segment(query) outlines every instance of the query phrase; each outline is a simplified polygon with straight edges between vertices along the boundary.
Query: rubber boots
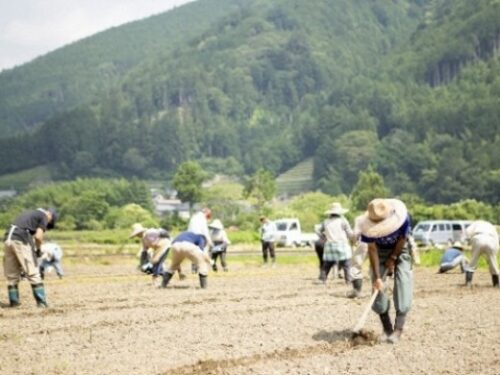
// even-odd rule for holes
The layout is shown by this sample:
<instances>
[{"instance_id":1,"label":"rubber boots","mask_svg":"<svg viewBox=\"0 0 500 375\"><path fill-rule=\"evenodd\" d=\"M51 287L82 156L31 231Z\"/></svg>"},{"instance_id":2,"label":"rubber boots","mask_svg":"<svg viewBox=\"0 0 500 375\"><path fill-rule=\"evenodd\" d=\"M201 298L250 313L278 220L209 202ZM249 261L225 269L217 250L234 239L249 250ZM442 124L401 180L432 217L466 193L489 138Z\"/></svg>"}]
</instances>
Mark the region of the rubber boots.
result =
<instances>
[{"instance_id":1,"label":"rubber boots","mask_svg":"<svg viewBox=\"0 0 500 375\"><path fill-rule=\"evenodd\" d=\"M199 274L200 286L202 289L206 289L207 287L207 277L208 276Z\"/></svg>"},{"instance_id":2,"label":"rubber boots","mask_svg":"<svg viewBox=\"0 0 500 375\"><path fill-rule=\"evenodd\" d=\"M9 285L8 288L8 294L10 305L10 307L16 307L20 305L19 298L19 294L18 285Z\"/></svg>"},{"instance_id":3,"label":"rubber boots","mask_svg":"<svg viewBox=\"0 0 500 375\"><path fill-rule=\"evenodd\" d=\"M473 272L466 271L465 274L465 285L466 287L470 287L472 286Z\"/></svg>"},{"instance_id":4,"label":"rubber boots","mask_svg":"<svg viewBox=\"0 0 500 375\"><path fill-rule=\"evenodd\" d=\"M348 298L355 298L359 297L361 293L363 279L354 279L352 282L353 288L347 295Z\"/></svg>"},{"instance_id":5,"label":"rubber boots","mask_svg":"<svg viewBox=\"0 0 500 375\"><path fill-rule=\"evenodd\" d=\"M393 331L393 327L389 314L388 310L387 312L384 313L379 315L380 319L382 323L383 329L386 336L389 337L391 336L394 330Z\"/></svg>"},{"instance_id":6,"label":"rubber boots","mask_svg":"<svg viewBox=\"0 0 500 375\"><path fill-rule=\"evenodd\" d=\"M500 287L499 282L499 275L492 275L492 279L493 287L499 288Z\"/></svg>"},{"instance_id":7,"label":"rubber boots","mask_svg":"<svg viewBox=\"0 0 500 375\"><path fill-rule=\"evenodd\" d=\"M162 277L163 277L162 283L161 284L161 288L166 288L169 282L172 277L174 275L168 272L165 272Z\"/></svg>"},{"instance_id":8,"label":"rubber boots","mask_svg":"<svg viewBox=\"0 0 500 375\"><path fill-rule=\"evenodd\" d=\"M44 307L44 308L48 307L48 305L46 301L46 298L45 291L43 283L41 283L32 285L31 284L33 295L36 301L38 307Z\"/></svg>"}]
</instances>

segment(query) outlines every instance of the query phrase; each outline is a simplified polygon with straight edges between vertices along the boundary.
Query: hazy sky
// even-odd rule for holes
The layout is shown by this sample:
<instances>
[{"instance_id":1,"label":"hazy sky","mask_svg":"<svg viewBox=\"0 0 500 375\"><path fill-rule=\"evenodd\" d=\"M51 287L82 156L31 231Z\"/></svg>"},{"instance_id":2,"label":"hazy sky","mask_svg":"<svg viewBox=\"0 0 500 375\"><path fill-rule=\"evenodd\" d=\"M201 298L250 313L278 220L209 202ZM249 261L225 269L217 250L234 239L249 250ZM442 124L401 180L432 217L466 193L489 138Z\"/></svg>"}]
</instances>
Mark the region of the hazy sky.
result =
<instances>
[{"instance_id":1,"label":"hazy sky","mask_svg":"<svg viewBox=\"0 0 500 375\"><path fill-rule=\"evenodd\" d=\"M0 0L0 71L28 62L34 58L72 42L109 28L165 11L193 0Z\"/></svg>"}]
</instances>

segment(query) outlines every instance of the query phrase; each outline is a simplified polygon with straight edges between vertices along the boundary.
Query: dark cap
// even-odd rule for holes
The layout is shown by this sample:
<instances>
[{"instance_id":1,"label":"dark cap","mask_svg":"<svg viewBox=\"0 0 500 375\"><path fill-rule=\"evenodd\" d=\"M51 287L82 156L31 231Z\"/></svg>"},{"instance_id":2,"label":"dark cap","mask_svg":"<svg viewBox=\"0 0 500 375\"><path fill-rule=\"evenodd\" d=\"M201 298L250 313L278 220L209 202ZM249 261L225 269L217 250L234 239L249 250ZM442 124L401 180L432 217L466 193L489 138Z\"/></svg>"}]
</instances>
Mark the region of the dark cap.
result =
<instances>
[{"instance_id":1,"label":"dark cap","mask_svg":"<svg viewBox=\"0 0 500 375\"><path fill-rule=\"evenodd\" d=\"M58 219L58 215L57 211L53 208L48 208L47 211L51 213L52 218L50 222L48 223L47 228L49 229L53 229L55 226L56 222Z\"/></svg>"}]
</instances>

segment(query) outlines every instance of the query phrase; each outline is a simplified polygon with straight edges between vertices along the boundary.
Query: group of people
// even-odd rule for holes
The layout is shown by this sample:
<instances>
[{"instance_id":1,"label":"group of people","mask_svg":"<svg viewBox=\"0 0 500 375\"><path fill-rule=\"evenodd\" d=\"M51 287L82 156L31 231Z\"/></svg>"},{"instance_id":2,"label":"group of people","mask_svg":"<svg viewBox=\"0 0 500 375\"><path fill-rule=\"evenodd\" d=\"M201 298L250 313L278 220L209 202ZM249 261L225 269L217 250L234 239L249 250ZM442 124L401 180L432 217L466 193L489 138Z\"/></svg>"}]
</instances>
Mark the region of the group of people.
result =
<instances>
[{"instance_id":1,"label":"group of people","mask_svg":"<svg viewBox=\"0 0 500 375\"><path fill-rule=\"evenodd\" d=\"M416 245L412 242L410 217L404 203L397 199L374 199L369 203L365 212L354 219L354 230L344 215L349 211L336 201L325 213L327 218L316 228L321 241L315 246L320 259L320 280L325 283L333 267L342 268L345 282L353 285L347 297L358 297L362 289L364 260L369 258L372 289L378 293L372 308L379 315L383 330L382 341L394 343L400 339L412 303L413 289L412 260L415 256ZM145 228L139 223L134 224L129 238L136 237L141 239L140 266L142 271L152 275L154 285L165 289L177 271L181 279L185 277L181 265L185 259L189 259L199 276L200 288L206 288L209 268L218 271L217 262L219 258L223 270L227 272L226 251L230 242L220 220L216 219L209 223L212 214L210 209L204 208L191 217L187 229L172 239L167 230L160 228ZM24 276L30 283L37 306L48 307L43 282L45 270L50 266L54 267L58 276L63 277L61 264L62 250L55 244L43 244L45 232L55 226L58 216L55 209L39 209L24 212L15 219L5 234L4 274L7 279L8 295L10 306L14 307L20 304L18 284ZM438 272L443 273L460 265L465 275L465 284L470 286L480 256L485 254L494 287L499 287L499 271L496 257L499 247L499 238L495 227L487 221L474 221L465 231L472 248L472 256L470 262L463 256L461 243L456 243L444 253ZM260 233L264 265L276 263L276 255L274 245L276 230L274 223L262 215ZM388 276L393 276L394 287L393 300L396 315L392 319L389 311L391 303L385 291ZM164 268L164 263L170 251L172 256L168 267Z\"/></svg>"},{"instance_id":2,"label":"group of people","mask_svg":"<svg viewBox=\"0 0 500 375\"><path fill-rule=\"evenodd\" d=\"M219 259L224 272L228 271L226 259L227 248L230 242L221 221L217 218L209 224L212 214L211 209L203 208L202 210L193 214L189 221L188 228L172 239L167 231L161 228L145 228L139 223L134 224L132 232L129 237L137 237L141 239L140 262L140 267L143 272L151 274L153 279L153 284L158 287L166 288L176 271L181 279L185 278L181 265L186 258L192 262L192 268L199 276L200 288L206 288L209 269L210 265L214 271L218 272L217 260ZM169 265L165 270L163 264L170 251L172 256Z\"/></svg>"}]
</instances>

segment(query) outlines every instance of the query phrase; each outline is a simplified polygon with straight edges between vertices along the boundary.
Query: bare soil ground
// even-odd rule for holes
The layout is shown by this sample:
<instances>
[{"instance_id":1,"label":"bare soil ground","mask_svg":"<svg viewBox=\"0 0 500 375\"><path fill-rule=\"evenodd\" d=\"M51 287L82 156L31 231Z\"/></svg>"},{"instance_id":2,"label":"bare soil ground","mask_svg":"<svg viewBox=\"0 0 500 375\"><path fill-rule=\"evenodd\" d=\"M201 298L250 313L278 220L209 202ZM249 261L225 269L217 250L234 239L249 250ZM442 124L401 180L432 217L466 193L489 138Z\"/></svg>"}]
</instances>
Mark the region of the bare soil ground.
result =
<instances>
[{"instance_id":1,"label":"bare soil ground","mask_svg":"<svg viewBox=\"0 0 500 375\"><path fill-rule=\"evenodd\" d=\"M351 330L359 318L369 298L370 291L366 279L362 299L350 300L344 297L349 288L340 279L330 280L326 286L316 284L317 269L312 266L278 266L274 269L234 263L228 273L210 273L208 290L199 289L197 275L191 275L182 282L175 276L167 290L153 289L149 277L138 273L130 261L121 264L105 265L66 265L67 278L59 281L52 272L45 281L50 309L36 309L28 283L24 281L20 284L22 304L18 309L0 308L0 374L7 374L335 374L500 374L500 290L492 288L490 276L484 271L476 273L472 290L462 287L463 276L456 272L439 276L429 269L416 269L414 302L402 340L396 345L368 342L364 345L352 345ZM365 330L380 334L378 316L371 312L365 326ZM6 285L2 274L0 301L5 305L7 301Z\"/></svg>"}]
</instances>

